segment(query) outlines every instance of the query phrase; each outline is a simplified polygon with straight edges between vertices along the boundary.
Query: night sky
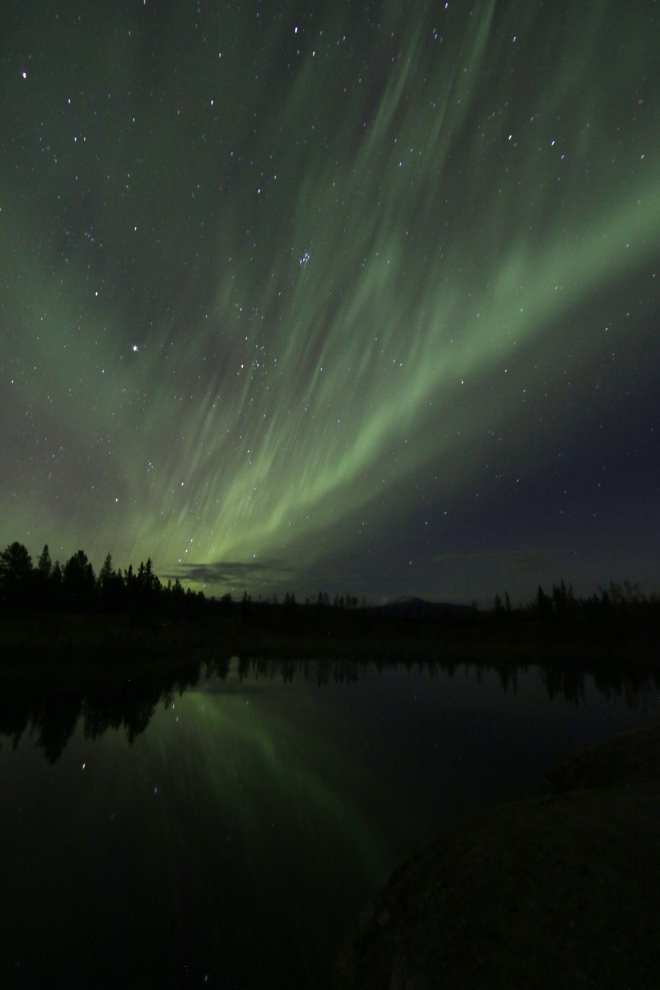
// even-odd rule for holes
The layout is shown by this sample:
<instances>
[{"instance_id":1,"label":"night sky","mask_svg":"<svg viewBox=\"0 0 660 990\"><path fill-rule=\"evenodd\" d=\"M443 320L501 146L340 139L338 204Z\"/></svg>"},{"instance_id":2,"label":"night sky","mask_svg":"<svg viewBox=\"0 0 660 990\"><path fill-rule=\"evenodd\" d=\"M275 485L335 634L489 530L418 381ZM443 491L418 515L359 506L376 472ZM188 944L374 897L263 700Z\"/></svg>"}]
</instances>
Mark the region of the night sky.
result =
<instances>
[{"instance_id":1,"label":"night sky","mask_svg":"<svg viewBox=\"0 0 660 990\"><path fill-rule=\"evenodd\" d=\"M660 242L660 4L654 0L434 2L219 3L153 0L71 3L5 0L0 36L0 543L24 542L35 558L45 542L61 562L83 547L98 570L108 550L122 568L151 556L160 578L177 575L210 594L348 592L375 600L412 594L440 600L491 602L497 591L522 601L562 577L584 595L613 580L640 580L644 591L660 590L659 334Z\"/></svg>"}]
</instances>

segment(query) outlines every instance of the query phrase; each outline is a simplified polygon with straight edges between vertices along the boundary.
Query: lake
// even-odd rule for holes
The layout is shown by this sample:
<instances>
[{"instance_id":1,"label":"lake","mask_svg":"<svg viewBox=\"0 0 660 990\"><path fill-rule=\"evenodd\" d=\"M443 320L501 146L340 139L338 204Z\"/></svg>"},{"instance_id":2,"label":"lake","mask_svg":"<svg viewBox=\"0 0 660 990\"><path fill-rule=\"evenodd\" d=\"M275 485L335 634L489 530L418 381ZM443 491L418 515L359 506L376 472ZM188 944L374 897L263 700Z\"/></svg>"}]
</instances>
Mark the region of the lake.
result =
<instances>
[{"instance_id":1,"label":"lake","mask_svg":"<svg viewBox=\"0 0 660 990\"><path fill-rule=\"evenodd\" d=\"M64 683L55 689L14 679L0 682L0 875L2 882L0 984L10 987L134 987L331 988L334 963L344 932L397 866L432 838L440 824L492 803L543 792L543 769L631 724L650 719L658 710L657 688L605 683L597 687L592 676L550 676L538 666L503 674L473 666L437 667L338 663L241 663L235 658L179 693L176 681L148 684L119 671L112 686L79 691Z\"/></svg>"}]
</instances>

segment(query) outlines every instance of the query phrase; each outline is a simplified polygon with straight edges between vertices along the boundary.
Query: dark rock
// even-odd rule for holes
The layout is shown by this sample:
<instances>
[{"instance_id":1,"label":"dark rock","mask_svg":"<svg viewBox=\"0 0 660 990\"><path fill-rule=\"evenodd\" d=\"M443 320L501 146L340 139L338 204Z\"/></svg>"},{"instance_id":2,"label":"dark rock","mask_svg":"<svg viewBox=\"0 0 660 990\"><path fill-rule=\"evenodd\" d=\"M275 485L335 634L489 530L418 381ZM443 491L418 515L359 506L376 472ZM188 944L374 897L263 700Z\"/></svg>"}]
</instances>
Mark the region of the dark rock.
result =
<instances>
[{"instance_id":1,"label":"dark rock","mask_svg":"<svg viewBox=\"0 0 660 990\"><path fill-rule=\"evenodd\" d=\"M399 869L374 903L368 917L348 938L338 964L336 987L345 990L409 990L425 988L564 988L577 986L658 988L660 968L660 913L657 908L660 885L660 725L626 732L547 773L557 790L548 796L499 805L445 827L434 845Z\"/></svg>"}]
</instances>

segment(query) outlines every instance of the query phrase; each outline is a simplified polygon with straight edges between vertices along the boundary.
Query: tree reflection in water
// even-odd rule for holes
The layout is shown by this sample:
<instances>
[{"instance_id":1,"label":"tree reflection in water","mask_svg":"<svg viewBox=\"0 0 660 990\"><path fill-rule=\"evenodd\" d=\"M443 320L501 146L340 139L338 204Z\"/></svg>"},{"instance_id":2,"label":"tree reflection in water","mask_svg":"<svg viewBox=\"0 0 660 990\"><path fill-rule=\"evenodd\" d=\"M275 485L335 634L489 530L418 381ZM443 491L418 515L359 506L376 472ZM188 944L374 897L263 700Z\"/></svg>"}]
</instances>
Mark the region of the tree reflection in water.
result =
<instances>
[{"instance_id":1,"label":"tree reflection in water","mask_svg":"<svg viewBox=\"0 0 660 990\"><path fill-rule=\"evenodd\" d=\"M60 685L50 671L50 678L34 674L24 678L14 678L0 686L0 736L11 737L14 750L26 731L37 736L36 742L50 763L57 761L81 720L85 739L94 739L110 729L125 730L130 743L146 729L159 704L170 705L174 696L197 684L201 676L226 679L233 657L210 661L188 660L174 667L168 666L162 670L127 666L113 671L111 680L80 677L80 683ZM624 671L612 665L584 669L559 662L542 666L545 686L550 698L561 696L577 705L586 703L586 679L591 676L596 690L607 698L624 697L629 708L634 709L649 702L660 690L660 671L649 668L628 668ZM319 685L357 682L366 672L369 661L339 659L304 660L238 657L236 669L240 684L249 678L282 679L286 684L300 676ZM531 664L497 663L467 664L444 660L408 661L372 661L379 670L404 666L409 669L427 670L430 676L441 671L452 677L459 667L473 666L479 683L484 670L497 670L503 690L516 693L519 670L530 670Z\"/></svg>"}]
</instances>

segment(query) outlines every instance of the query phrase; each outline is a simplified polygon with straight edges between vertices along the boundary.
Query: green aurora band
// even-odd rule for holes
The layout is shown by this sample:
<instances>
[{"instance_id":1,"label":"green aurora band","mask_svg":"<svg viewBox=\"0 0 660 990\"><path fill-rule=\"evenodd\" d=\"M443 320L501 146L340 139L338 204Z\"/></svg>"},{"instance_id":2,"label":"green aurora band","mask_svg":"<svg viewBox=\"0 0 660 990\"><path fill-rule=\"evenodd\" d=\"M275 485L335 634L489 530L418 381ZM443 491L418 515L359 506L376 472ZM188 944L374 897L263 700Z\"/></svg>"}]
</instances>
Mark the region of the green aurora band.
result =
<instances>
[{"instance_id":1,"label":"green aurora band","mask_svg":"<svg viewBox=\"0 0 660 990\"><path fill-rule=\"evenodd\" d=\"M453 476L468 476L479 491L487 443L507 429L513 446L537 443L546 379L562 375L570 352L572 371L597 364L606 348L596 300L611 297L657 257L660 234L660 129L656 119L639 128L645 109L639 80L659 78L658 49L645 4L490 2L418 5L407 17L396 3L382 3L368 33L346 4L302 16L294 33L295 5L265 24L261 35L237 12L180 49L170 70L162 67L151 96L136 41L97 61L91 45L88 89L133 91L107 136L82 118L97 160L80 158L80 178L94 190L109 176L90 236L88 198L79 202L79 236L57 252L41 236L58 214L53 189L75 184L67 166L53 165L50 192L20 197L35 176L14 177L11 197L3 174L0 242L9 343L3 346L3 413L32 444L1 491L8 538L21 534L33 549L58 533L67 552L82 545L100 560L107 549L129 561L151 553L158 571L194 564L232 562L243 584L251 566L264 587L296 583L319 562L393 526L425 487L437 487ZM594 321L583 321L579 346L573 337L576 315L591 307ZM23 99L30 73L11 83L14 99Z\"/></svg>"}]
</instances>

